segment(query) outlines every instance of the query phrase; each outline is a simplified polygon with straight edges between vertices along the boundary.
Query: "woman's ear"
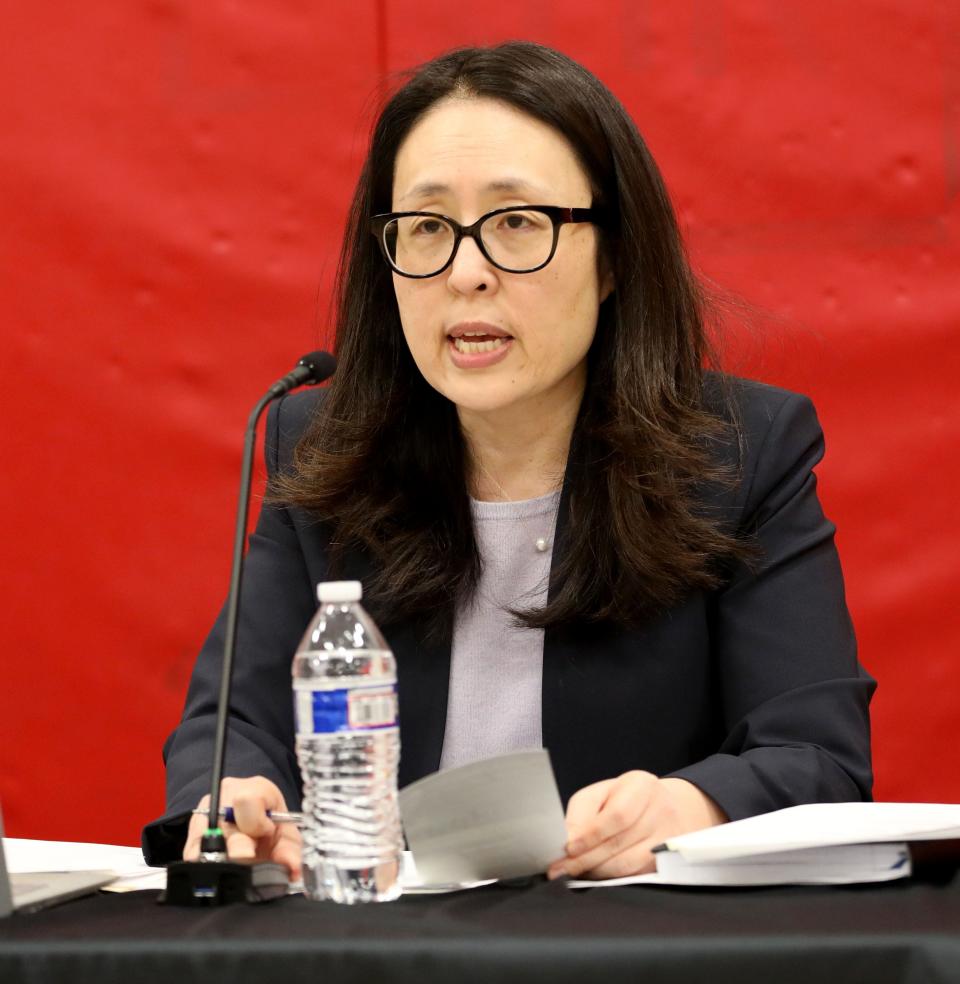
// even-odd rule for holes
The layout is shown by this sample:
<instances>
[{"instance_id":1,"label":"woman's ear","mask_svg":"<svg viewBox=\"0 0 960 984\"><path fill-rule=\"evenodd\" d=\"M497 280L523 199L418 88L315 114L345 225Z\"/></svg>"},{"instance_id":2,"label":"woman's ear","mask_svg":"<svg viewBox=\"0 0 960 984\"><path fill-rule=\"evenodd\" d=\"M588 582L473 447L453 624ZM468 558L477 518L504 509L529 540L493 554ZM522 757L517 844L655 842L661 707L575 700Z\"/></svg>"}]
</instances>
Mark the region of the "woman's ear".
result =
<instances>
[{"instance_id":1,"label":"woman's ear","mask_svg":"<svg viewBox=\"0 0 960 984\"><path fill-rule=\"evenodd\" d=\"M598 237L597 250L597 267L599 282L599 299L601 304L612 294L616 286L616 282L606 239L602 231Z\"/></svg>"},{"instance_id":2,"label":"woman's ear","mask_svg":"<svg viewBox=\"0 0 960 984\"><path fill-rule=\"evenodd\" d=\"M612 270L608 268L606 263L603 263L601 270L600 293L600 302L603 303L613 292L615 288L615 281Z\"/></svg>"}]
</instances>

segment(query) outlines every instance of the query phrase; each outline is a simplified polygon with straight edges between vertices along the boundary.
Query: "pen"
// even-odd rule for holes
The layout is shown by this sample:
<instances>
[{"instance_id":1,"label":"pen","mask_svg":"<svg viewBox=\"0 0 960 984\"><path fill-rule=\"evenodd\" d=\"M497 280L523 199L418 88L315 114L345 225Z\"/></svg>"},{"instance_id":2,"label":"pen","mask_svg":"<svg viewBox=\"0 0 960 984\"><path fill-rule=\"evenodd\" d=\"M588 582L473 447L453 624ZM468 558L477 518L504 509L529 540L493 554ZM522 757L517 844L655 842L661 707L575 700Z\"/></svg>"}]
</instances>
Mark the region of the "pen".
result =
<instances>
[{"instance_id":1,"label":"pen","mask_svg":"<svg viewBox=\"0 0 960 984\"><path fill-rule=\"evenodd\" d=\"M267 817L276 823L284 823L303 824L303 813L274 811L268 809L266 812ZM234 811L233 807L228 806L220 809L218 815L222 822L235 823ZM197 808L192 811L193 815L208 815L209 810Z\"/></svg>"}]
</instances>

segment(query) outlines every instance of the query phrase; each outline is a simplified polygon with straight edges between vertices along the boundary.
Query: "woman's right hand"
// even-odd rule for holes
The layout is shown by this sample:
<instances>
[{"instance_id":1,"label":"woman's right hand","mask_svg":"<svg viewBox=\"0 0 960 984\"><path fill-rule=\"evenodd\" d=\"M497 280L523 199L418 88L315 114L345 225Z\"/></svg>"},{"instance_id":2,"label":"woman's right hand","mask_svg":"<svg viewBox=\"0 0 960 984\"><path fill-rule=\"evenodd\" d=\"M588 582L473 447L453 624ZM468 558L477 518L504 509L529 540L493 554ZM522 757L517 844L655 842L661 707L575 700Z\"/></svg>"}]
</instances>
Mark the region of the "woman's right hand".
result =
<instances>
[{"instance_id":1,"label":"woman's right hand","mask_svg":"<svg viewBox=\"0 0 960 984\"><path fill-rule=\"evenodd\" d=\"M266 810L287 812L287 807L281 792L273 782L261 776L246 778L223 778L221 785L221 807L233 806L235 823L220 822L226 839L228 856L232 859L248 858L273 861L286 865L294 882L301 878L301 837L297 825L290 823L275 823L266 816ZM198 814L191 817L183 853L184 860L196 860L199 856L201 839L207 827L207 817ZM198 808L209 809L209 794L200 800Z\"/></svg>"}]
</instances>

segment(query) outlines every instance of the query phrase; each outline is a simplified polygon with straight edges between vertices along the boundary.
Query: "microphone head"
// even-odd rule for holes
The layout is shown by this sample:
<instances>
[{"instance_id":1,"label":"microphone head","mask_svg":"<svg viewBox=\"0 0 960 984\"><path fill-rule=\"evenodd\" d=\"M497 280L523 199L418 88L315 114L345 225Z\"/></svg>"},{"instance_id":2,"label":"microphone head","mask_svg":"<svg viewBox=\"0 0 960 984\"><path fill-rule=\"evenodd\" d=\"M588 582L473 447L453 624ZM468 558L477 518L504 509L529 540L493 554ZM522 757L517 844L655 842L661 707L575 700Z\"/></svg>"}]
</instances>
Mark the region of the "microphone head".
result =
<instances>
[{"instance_id":1,"label":"microphone head","mask_svg":"<svg viewBox=\"0 0 960 984\"><path fill-rule=\"evenodd\" d=\"M317 350L306 355L299 359L297 365L308 370L310 374L302 381L307 384L318 384L329 378L334 372L336 368L336 358L327 351Z\"/></svg>"}]
</instances>

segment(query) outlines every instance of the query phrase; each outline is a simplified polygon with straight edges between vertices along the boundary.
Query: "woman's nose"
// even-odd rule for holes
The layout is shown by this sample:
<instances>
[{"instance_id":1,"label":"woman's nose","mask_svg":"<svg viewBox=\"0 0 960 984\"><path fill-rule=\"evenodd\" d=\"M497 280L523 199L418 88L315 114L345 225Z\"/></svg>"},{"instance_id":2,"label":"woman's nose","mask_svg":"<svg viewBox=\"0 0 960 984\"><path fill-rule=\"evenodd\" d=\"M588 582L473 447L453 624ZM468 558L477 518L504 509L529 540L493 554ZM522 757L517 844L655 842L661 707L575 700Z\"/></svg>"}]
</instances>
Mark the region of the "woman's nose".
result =
<instances>
[{"instance_id":1,"label":"woman's nose","mask_svg":"<svg viewBox=\"0 0 960 984\"><path fill-rule=\"evenodd\" d=\"M497 270L481 252L477 243L470 237L464 237L460 242L448 273L448 287L455 292L464 294L479 290L489 290L497 285Z\"/></svg>"}]
</instances>

